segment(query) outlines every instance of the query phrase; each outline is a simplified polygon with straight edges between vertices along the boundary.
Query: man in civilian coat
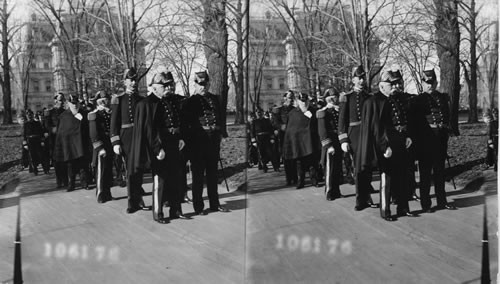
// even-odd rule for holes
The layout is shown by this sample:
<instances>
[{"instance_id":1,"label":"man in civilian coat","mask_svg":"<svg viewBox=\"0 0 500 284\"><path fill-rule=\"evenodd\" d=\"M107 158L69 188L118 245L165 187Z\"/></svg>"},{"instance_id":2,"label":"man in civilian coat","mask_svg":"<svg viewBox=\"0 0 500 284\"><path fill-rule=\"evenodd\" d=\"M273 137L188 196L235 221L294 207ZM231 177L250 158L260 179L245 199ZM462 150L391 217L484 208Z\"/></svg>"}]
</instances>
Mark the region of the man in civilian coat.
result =
<instances>
[{"instance_id":1,"label":"man in civilian coat","mask_svg":"<svg viewBox=\"0 0 500 284\"><path fill-rule=\"evenodd\" d=\"M54 158L56 162L66 163L69 182L67 191L73 191L75 188L76 173L80 173L80 181L83 188L88 189L87 177L88 173L85 162L87 157L91 155L88 151L90 142L87 115L82 113L79 105L79 101L77 95L70 95L68 99L68 109L63 112L59 117L56 134L54 153Z\"/></svg>"}]
</instances>

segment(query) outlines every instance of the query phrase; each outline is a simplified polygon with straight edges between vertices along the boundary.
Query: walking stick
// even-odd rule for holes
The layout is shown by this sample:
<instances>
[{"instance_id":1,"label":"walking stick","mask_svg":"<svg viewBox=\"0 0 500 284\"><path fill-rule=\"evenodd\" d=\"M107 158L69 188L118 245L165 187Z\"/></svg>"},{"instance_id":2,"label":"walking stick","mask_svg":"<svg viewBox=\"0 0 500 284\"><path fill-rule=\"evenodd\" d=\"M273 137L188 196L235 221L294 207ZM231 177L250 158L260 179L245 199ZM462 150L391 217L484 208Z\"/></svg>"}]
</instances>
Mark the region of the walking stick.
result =
<instances>
[{"instance_id":1,"label":"walking stick","mask_svg":"<svg viewBox=\"0 0 500 284\"><path fill-rule=\"evenodd\" d=\"M222 162L222 160L219 156L219 160L221 167L222 175L224 179L227 190L228 193L230 191L229 188L224 172L224 168Z\"/></svg>"},{"instance_id":2,"label":"walking stick","mask_svg":"<svg viewBox=\"0 0 500 284\"><path fill-rule=\"evenodd\" d=\"M457 189L456 186L453 176L451 176L451 178L453 185L455 191ZM451 168L451 165L449 160L449 156L447 155L446 154L446 158L448 165L448 167Z\"/></svg>"}]
</instances>

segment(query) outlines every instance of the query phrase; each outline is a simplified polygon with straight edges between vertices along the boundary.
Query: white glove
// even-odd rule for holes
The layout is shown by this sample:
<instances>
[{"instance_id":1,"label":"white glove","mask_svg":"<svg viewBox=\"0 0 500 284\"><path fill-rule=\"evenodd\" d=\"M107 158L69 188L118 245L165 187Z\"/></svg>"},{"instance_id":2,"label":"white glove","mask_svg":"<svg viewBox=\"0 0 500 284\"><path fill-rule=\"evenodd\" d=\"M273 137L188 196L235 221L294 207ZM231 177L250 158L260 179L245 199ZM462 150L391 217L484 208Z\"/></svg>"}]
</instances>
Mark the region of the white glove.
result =
<instances>
[{"instance_id":1,"label":"white glove","mask_svg":"<svg viewBox=\"0 0 500 284\"><path fill-rule=\"evenodd\" d=\"M348 152L350 148L349 143L345 142L341 144L341 147L343 151L347 153Z\"/></svg>"},{"instance_id":2,"label":"white glove","mask_svg":"<svg viewBox=\"0 0 500 284\"><path fill-rule=\"evenodd\" d=\"M185 144L185 143L181 138L179 141L179 150L182 150L184 148Z\"/></svg>"},{"instance_id":3,"label":"white glove","mask_svg":"<svg viewBox=\"0 0 500 284\"><path fill-rule=\"evenodd\" d=\"M28 150L28 145L25 145L23 148L27 150Z\"/></svg>"},{"instance_id":4,"label":"white glove","mask_svg":"<svg viewBox=\"0 0 500 284\"><path fill-rule=\"evenodd\" d=\"M163 149L162 148L156 158L159 160L163 160L165 157L165 153Z\"/></svg>"},{"instance_id":5,"label":"white glove","mask_svg":"<svg viewBox=\"0 0 500 284\"><path fill-rule=\"evenodd\" d=\"M270 142L272 144L274 144L274 139L271 139Z\"/></svg>"},{"instance_id":6,"label":"white glove","mask_svg":"<svg viewBox=\"0 0 500 284\"><path fill-rule=\"evenodd\" d=\"M255 143L256 141L255 137L254 139L253 137L251 140L252 143Z\"/></svg>"},{"instance_id":7,"label":"white glove","mask_svg":"<svg viewBox=\"0 0 500 284\"><path fill-rule=\"evenodd\" d=\"M385 158L390 158L392 155L392 149L389 147L388 147L385 152L384 155Z\"/></svg>"},{"instance_id":8,"label":"white glove","mask_svg":"<svg viewBox=\"0 0 500 284\"><path fill-rule=\"evenodd\" d=\"M44 147L45 146L44 142L41 142L41 146Z\"/></svg>"},{"instance_id":9,"label":"white glove","mask_svg":"<svg viewBox=\"0 0 500 284\"><path fill-rule=\"evenodd\" d=\"M101 149L98 154L100 156L105 157L106 155L106 151L103 149Z\"/></svg>"},{"instance_id":10,"label":"white glove","mask_svg":"<svg viewBox=\"0 0 500 284\"><path fill-rule=\"evenodd\" d=\"M279 134L278 130L274 130L274 135L278 135Z\"/></svg>"},{"instance_id":11,"label":"white glove","mask_svg":"<svg viewBox=\"0 0 500 284\"><path fill-rule=\"evenodd\" d=\"M121 151L121 146L119 145L114 145L113 148L113 150L116 155L120 155Z\"/></svg>"},{"instance_id":12,"label":"white glove","mask_svg":"<svg viewBox=\"0 0 500 284\"><path fill-rule=\"evenodd\" d=\"M409 138L406 138L406 146L407 150L412 144L412 142L411 138L407 137Z\"/></svg>"},{"instance_id":13,"label":"white glove","mask_svg":"<svg viewBox=\"0 0 500 284\"><path fill-rule=\"evenodd\" d=\"M44 133L44 137L47 138L49 137L49 133Z\"/></svg>"},{"instance_id":14,"label":"white glove","mask_svg":"<svg viewBox=\"0 0 500 284\"><path fill-rule=\"evenodd\" d=\"M334 154L335 152L335 150L333 146L331 146L327 149L327 153L330 154Z\"/></svg>"}]
</instances>

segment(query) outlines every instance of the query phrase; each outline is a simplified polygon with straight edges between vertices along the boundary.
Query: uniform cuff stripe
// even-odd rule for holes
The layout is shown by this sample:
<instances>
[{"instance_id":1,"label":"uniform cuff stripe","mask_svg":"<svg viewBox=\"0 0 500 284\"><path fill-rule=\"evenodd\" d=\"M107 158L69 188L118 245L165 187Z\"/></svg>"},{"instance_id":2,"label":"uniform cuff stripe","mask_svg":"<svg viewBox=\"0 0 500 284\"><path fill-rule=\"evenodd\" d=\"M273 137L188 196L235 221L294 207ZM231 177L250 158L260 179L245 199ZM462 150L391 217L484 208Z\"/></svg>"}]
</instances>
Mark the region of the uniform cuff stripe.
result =
<instances>
[{"instance_id":1,"label":"uniform cuff stripe","mask_svg":"<svg viewBox=\"0 0 500 284\"><path fill-rule=\"evenodd\" d=\"M343 133L338 136L339 140L345 139L349 137L348 136L347 133Z\"/></svg>"},{"instance_id":2,"label":"uniform cuff stripe","mask_svg":"<svg viewBox=\"0 0 500 284\"><path fill-rule=\"evenodd\" d=\"M103 145L103 142L102 141L98 141L93 143L93 148L96 149Z\"/></svg>"},{"instance_id":3,"label":"uniform cuff stripe","mask_svg":"<svg viewBox=\"0 0 500 284\"><path fill-rule=\"evenodd\" d=\"M110 138L110 139L112 143L118 141L120 141L120 137L118 136L114 136Z\"/></svg>"}]
</instances>

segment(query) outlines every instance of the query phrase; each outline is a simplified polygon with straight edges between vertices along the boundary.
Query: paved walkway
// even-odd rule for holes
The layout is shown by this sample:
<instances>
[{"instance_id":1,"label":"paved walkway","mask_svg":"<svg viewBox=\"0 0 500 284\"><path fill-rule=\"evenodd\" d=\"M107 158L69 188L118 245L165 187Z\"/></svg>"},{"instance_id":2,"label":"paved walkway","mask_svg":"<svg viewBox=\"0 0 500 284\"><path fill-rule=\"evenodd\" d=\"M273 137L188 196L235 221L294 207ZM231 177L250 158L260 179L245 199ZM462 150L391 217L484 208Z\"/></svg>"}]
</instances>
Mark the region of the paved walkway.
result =
<instances>
[{"instance_id":1,"label":"paved walkway","mask_svg":"<svg viewBox=\"0 0 500 284\"><path fill-rule=\"evenodd\" d=\"M491 278L496 280L498 268L497 214L498 210L496 173L487 170L484 182L480 180L471 183L466 187L455 190L447 183L448 200L458 207L457 211L443 210L415 218L403 217L394 222L387 222L380 218L379 209L366 209L360 212L354 211L355 191L353 186L343 185L340 191L348 197L326 202L323 188L309 187L298 190L293 187L286 187L282 173L268 173L271 179L265 178L263 174L252 172L248 177L249 183L247 219L247 279L252 283L480 283L484 201L486 197L489 237ZM420 204L412 200L410 207L412 211L421 210ZM372 194L374 202L378 204L378 194ZM374 187L378 189L378 182L373 182Z\"/></svg>"},{"instance_id":2,"label":"paved walkway","mask_svg":"<svg viewBox=\"0 0 500 284\"><path fill-rule=\"evenodd\" d=\"M0 282L12 282L17 211L21 211L22 269L24 283L480 283L484 201L486 197L489 235L491 278L496 280L498 262L496 173L487 170L485 181L476 181L455 191L447 185L448 197L459 209L455 211L440 211L415 218L401 218L392 224L382 220L377 209L366 209L360 212L354 212L354 186L344 184L340 190L348 197L329 202L325 200L322 188L308 187L298 190L292 187L285 187L283 173L262 173L253 168L248 170L248 193L231 189L228 193L223 183L219 188L222 203L231 209L231 213L212 213L206 216L193 216L191 220L174 220L164 225L153 222L151 212L142 211L131 215L126 214L126 188L114 187L112 193L116 200L103 204L96 203L94 191L77 190L69 193L55 188L53 176L22 174L20 185L9 187L0 194ZM191 204L183 204L184 212L190 214L193 210ZM144 188L148 193L151 189L151 180L146 178ZM410 202L411 210L421 209L417 202ZM374 201L378 203L378 194L372 194ZM151 198L147 195L144 200L150 204Z\"/></svg>"}]
</instances>

